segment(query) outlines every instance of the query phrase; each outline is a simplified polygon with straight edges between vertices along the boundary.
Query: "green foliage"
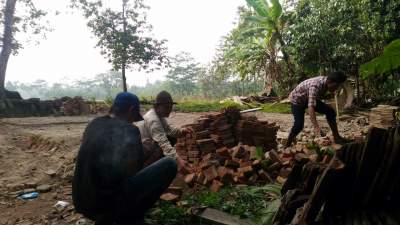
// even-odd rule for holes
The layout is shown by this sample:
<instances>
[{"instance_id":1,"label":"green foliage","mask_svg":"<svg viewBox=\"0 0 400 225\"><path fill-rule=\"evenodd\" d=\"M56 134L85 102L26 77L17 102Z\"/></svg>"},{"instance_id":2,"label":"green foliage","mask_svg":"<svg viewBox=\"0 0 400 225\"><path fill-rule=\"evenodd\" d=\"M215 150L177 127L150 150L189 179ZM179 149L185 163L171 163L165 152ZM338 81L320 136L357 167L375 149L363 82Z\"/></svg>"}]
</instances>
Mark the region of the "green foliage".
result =
<instances>
[{"instance_id":1,"label":"green foliage","mask_svg":"<svg viewBox=\"0 0 400 225\"><path fill-rule=\"evenodd\" d=\"M39 41L44 39L46 33L52 30L49 25L49 22L45 20L48 13L41 9L37 8L32 0L25 0L21 1L17 1L16 8L16 14L14 15L13 34L12 53L16 55L21 48L23 48L23 42L30 42L39 43ZM1 26L4 27L4 14L5 1L1 1L1 11L0 15L2 18L0 21ZM27 34L28 38L25 40L16 38L17 34L22 32ZM2 47L3 38L0 38L0 43Z\"/></svg>"},{"instance_id":2,"label":"green foliage","mask_svg":"<svg viewBox=\"0 0 400 225\"><path fill-rule=\"evenodd\" d=\"M281 203L280 199L276 199L269 203L266 208L261 211L260 214L262 214L261 218L258 220L257 224L262 225L272 225L274 217L279 208Z\"/></svg>"},{"instance_id":3,"label":"green foliage","mask_svg":"<svg viewBox=\"0 0 400 225\"><path fill-rule=\"evenodd\" d=\"M190 221L190 217L184 208L180 207L178 207L175 205L171 203L165 202L159 202L146 216L145 220L145 224L151 225L155 224L176 225L187 225L191 224Z\"/></svg>"},{"instance_id":4,"label":"green foliage","mask_svg":"<svg viewBox=\"0 0 400 225\"><path fill-rule=\"evenodd\" d=\"M264 155L264 151L262 147L256 147L256 153L253 159L262 159Z\"/></svg>"},{"instance_id":5,"label":"green foliage","mask_svg":"<svg viewBox=\"0 0 400 225\"><path fill-rule=\"evenodd\" d=\"M385 47L383 53L379 56L364 64L360 66L360 73L362 74L363 78L369 78L370 76L377 75L382 75L390 73L400 67L400 39L396 39L398 40L395 40Z\"/></svg>"},{"instance_id":6,"label":"green foliage","mask_svg":"<svg viewBox=\"0 0 400 225\"><path fill-rule=\"evenodd\" d=\"M297 66L298 75L299 81L318 74L326 74L330 71L339 69L344 71L350 76L359 77L359 66L369 61L381 53L384 46L388 43L400 37L400 14L398 14L400 7L400 2L395 0L381 1L359 0L300 0L293 11L289 13L289 26L287 26L284 33L284 37L288 44L287 49L290 54L293 58ZM393 89L387 88L387 84L391 83L392 78L388 79L380 79L375 76L371 76L360 82L365 84L363 90L366 98L383 95L393 95ZM364 67L363 69L375 71L372 67Z\"/></svg>"},{"instance_id":7,"label":"green foliage","mask_svg":"<svg viewBox=\"0 0 400 225\"><path fill-rule=\"evenodd\" d=\"M322 148L314 141L310 141L312 142L308 142L306 146L307 146L308 149L316 153L317 155L317 162L321 162L325 155L328 155L329 157L333 157L335 153L335 149L334 151L332 147L322 147Z\"/></svg>"},{"instance_id":8,"label":"green foliage","mask_svg":"<svg viewBox=\"0 0 400 225\"><path fill-rule=\"evenodd\" d=\"M207 190L199 191L187 196L176 205L165 202L158 202L155 208L150 211L146 216L145 220L145 224L158 224L179 225L194 224L191 220L190 209L195 208L210 207L243 218L251 219L255 224L264 225L271 225L272 219L279 207L281 195L280 192L281 186L273 184L268 184L268 185L257 187L258 186L248 187L226 187L221 189L218 193L214 193Z\"/></svg>"},{"instance_id":9,"label":"green foliage","mask_svg":"<svg viewBox=\"0 0 400 225\"><path fill-rule=\"evenodd\" d=\"M19 91L23 98L31 98L52 99L67 96L73 97L74 96L81 96L88 99L93 98L103 100L110 98L114 98L117 93L121 91L121 73L113 71L99 74L92 78L81 79L73 81L66 78L59 82L50 85L50 84L43 80L37 80L31 83L11 82L6 82L6 88L9 90Z\"/></svg>"},{"instance_id":10,"label":"green foliage","mask_svg":"<svg viewBox=\"0 0 400 225\"><path fill-rule=\"evenodd\" d=\"M285 43L282 34L283 29L286 25L286 21L282 7L279 1L270 1L270 3L264 0L246 0L249 7L243 7L239 8L239 21L237 27L233 29L227 37L225 37L217 55L217 61L213 63L217 66L217 74L224 76L238 75L242 79L254 77L262 82L264 90L268 90L270 86L279 84L285 95L291 87L285 84L293 74L293 67L285 48ZM280 52L283 54L283 64L279 58Z\"/></svg>"},{"instance_id":11,"label":"green foliage","mask_svg":"<svg viewBox=\"0 0 400 225\"><path fill-rule=\"evenodd\" d=\"M107 96L105 100L106 103L111 106L113 103L114 97L112 96Z\"/></svg>"},{"instance_id":12,"label":"green foliage","mask_svg":"<svg viewBox=\"0 0 400 225\"><path fill-rule=\"evenodd\" d=\"M247 109L247 107L241 106L235 102L229 101L222 103L220 103L217 101L216 101L196 100L198 101L191 101L179 102L179 104L175 105L175 110L181 112L202 112L219 111L222 109L229 107L236 107L242 110L243 109Z\"/></svg>"},{"instance_id":13,"label":"green foliage","mask_svg":"<svg viewBox=\"0 0 400 225\"><path fill-rule=\"evenodd\" d=\"M210 191L204 191L191 195L187 200L190 205L195 205L205 207L209 207L224 211L230 214L238 216L241 218L248 218L259 224L260 220L267 215L273 214L278 210L279 204L276 204L275 199L279 202L280 194L280 186L278 185L269 184L264 186L256 187L257 186L249 187L229 187L221 189L218 193L208 192ZM272 207L268 206L272 203Z\"/></svg>"},{"instance_id":14,"label":"green foliage","mask_svg":"<svg viewBox=\"0 0 400 225\"><path fill-rule=\"evenodd\" d=\"M360 63L366 55L368 50L367 46L369 38L363 29L363 24L359 16L361 12L361 7L357 0L346 1L344 0L336 1L314 0L304 0L300 2L292 16L291 21L292 25L287 31L287 38L291 40L290 44L291 53L294 57L299 65L303 67L303 71L309 71L313 76L320 71L335 69L350 70L352 65Z\"/></svg>"}]
</instances>

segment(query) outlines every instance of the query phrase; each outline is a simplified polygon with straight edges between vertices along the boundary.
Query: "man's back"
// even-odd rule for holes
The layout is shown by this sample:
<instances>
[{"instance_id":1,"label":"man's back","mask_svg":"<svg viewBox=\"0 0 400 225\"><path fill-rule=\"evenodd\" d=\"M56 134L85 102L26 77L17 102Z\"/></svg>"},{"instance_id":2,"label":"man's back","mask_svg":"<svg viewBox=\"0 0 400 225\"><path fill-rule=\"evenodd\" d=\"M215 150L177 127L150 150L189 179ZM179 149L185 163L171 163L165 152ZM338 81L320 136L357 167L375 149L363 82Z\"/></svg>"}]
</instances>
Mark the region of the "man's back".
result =
<instances>
[{"instance_id":1,"label":"man's back","mask_svg":"<svg viewBox=\"0 0 400 225\"><path fill-rule=\"evenodd\" d=\"M315 100L326 91L326 83L327 77L322 76L318 76L318 77L311 78L306 80L302 82L290 93L289 98L292 104L301 105L306 103L313 104L315 105Z\"/></svg>"},{"instance_id":2,"label":"man's back","mask_svg":"<svg viewBox=\"0 0 400 225\"><path fill-rule=\"evenodd\" d=\"M75 173L73 183L73 198L76 211L86 214L87 216L109 212L110 208L112 209L114 203L118 195L121 184L127 177L135 175L143 167L143 152L139 129L128 122L107 116L94 119L86 128L78 155L75 169Z\"/></svg>"}]
</instances>

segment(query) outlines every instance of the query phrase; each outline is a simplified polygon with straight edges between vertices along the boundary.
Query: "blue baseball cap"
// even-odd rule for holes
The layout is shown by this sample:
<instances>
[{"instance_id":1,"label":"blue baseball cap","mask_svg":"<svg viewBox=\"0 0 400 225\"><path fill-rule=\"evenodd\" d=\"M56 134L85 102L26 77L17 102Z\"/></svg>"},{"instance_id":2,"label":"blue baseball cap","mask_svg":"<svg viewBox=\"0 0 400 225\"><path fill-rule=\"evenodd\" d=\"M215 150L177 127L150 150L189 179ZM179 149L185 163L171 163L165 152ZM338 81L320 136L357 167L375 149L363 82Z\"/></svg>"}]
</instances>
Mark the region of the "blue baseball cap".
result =
<instances>
[{"instance_id":1,"label":"blue baseball cap","mask_svg":"<svg viewBox=\"0 0 400 225\"><path fill-rule=\"evenodd\" d=\"M138 121L143 120L143 118L141 114L140 113L140 103L139 99L136 95L129 92L121 92L116 95L116 96L113 103L113 107L117 107L121 109L127 109L132 106L135 110Z\"/></svg>"}]
</instances>

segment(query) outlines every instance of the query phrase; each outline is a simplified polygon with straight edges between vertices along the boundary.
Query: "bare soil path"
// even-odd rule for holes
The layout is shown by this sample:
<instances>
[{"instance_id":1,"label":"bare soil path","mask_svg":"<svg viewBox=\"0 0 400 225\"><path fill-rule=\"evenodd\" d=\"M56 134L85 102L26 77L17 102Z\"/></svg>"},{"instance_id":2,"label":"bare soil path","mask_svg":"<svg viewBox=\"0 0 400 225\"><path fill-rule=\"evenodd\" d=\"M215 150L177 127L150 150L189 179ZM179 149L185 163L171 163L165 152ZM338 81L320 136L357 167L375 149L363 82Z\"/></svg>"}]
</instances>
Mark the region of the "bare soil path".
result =
<instances>
[{"instance_id":1,"label":"bare soil path","mask_svg":"<svg viewBox=\"0 0 400 225\"><path fill-rule=\"evenodd\" d=\"M80 144L81 136L86 126L94 117L90 116L79 116L77 117L45 117L15 118L0 119L0 225L17 224L29 225L38 224L74 224L82 217L73 213L71 194L71 182L74 160ZM258 112L253 114L259 118L271 122L276 122L280 127L281 132L289 131L293 121L292 114L269 114ZM180 126L191 123L197 118L206 113L173 113L168 121L175 126ZM31 200L21 200L15 197L34 188L45 188L40 194L38 198ZM71 203L66 209L59 211L52 205L61 200ZM323 127L328 128L323 117L319 118ZM342 131L349 129L348 125L344 124L339 127ZM306 119L306 127L310 127L309 119Z\"/></svg>"}]
</instances>

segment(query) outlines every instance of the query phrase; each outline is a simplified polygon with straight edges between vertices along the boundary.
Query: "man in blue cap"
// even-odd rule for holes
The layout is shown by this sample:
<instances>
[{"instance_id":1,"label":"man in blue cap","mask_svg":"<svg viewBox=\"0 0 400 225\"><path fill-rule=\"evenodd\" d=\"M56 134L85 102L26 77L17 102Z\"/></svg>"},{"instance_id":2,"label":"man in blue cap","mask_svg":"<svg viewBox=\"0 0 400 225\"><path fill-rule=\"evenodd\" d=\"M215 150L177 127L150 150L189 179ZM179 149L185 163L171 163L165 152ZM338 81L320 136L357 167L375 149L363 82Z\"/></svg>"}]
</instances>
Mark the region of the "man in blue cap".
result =
<instances>
[{"instance_id":1,"label":"man in blue cap","mask_svg":"<svg viewBox=\"0 0 400 225\"><path fill-rule=\"evenodd\" d=\"M176 175L178 167L174 159L164 158L143 169L143 149L139 129L131 123L144 120L140 113L140 105L138 97L132 93L124 92L118 94L115 99L109 115L94 119L87 127L84 133L82 143L77 158L73 183L73 200L76 211L95 221L97 225L116 224L142 224L145 212L155 203L170 184Z\"/></svg>"}]
</instances>

